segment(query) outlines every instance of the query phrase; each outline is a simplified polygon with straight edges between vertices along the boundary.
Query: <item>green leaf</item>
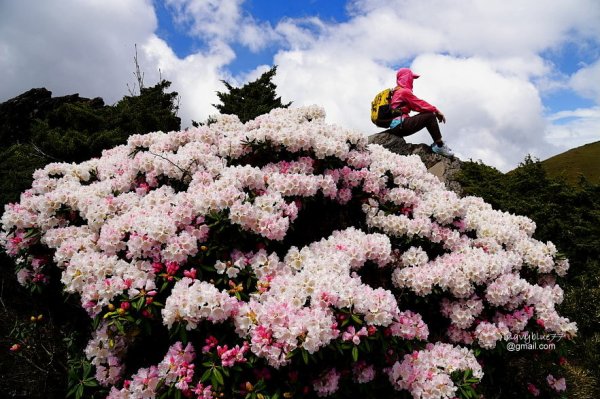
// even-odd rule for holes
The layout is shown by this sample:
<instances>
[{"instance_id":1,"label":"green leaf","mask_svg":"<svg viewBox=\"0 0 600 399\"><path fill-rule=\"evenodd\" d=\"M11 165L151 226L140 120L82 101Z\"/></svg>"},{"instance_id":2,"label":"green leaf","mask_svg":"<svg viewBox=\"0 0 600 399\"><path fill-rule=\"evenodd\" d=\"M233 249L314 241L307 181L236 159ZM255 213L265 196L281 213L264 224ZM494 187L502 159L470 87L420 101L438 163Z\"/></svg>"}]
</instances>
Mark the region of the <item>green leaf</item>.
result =
<instances>
[{"instance_id":1,"label":"green leaf","mask_svg":"<svg viewBox=\"0 0 600 399\"><path fill-rule=\"evenodd\" d=\"M355 345L352 349L352 357L354 362L357 362L358 360L359 353L358 351L358 347L356 346Z\"/></svg>"},{"instance_id":2,"label":"green leaf","mask_svg":"<svg viewBox=\"0 0 600 399\"><path fill-rule=\"evenodd\" d=\"M166 281L161 285L161 287L159 291L162 292L168 287L169 283L170 282Z\"/></svg>"},{"instance_id":3,"label":"green leaf","mask_svg":"<svg viewBox=\"0 0 600 399\"><path fill-rule=\"evenodd\" d=\"M70 397L75 395L80 385L81 384L76 384L71 387L67 393L66 397Z\"/></svg>"},{"instance_id":4,"label":"green leaf","mask_svg":"<svg viewBox=\"0 0 600 399\"><path fill-rule=\"evenodd\" d=\"M81 384L79 384L77 388L76 393L75 395L76 399L80 399L83 395L84 390L84 386Z\"/></svg>"},{"instance_id":5,"label":"green leaf","mask_svg":"<svg viewBox=\"0 0 600 399\"><path fill-rule=\"evenodd\" d=\"M134 308L135 309L139 311L142 307L145 301L145 299L144 297L140 297L139 299L135 301L133 306Z\"/></svg>"},{"instance_id":6,"label":"green leaf","mask_svg":"<svg viewBox=\"0 0 600 399\"><path fill-rule=\"evenodd\" d=\"M181 340L184 345L187 344L188 341L187 330L184 326L180 324L178 333Z\"/></svg>"},{"instance_id":7,"label":"green leaf","mask_svg":"<svg viewBox=\"0 0 600 399\"><path fill-rule=\"evenodd\" d=\"M91 369L91 365L89 362L85 361L83 364L83 376L84 380L90 373Z\"/></svg>"},{"instance_id":8,"label":"green leaf","mask_svg":"<svg viewBox=\"0 0 600 399\"><path fill-rule=\"evenodd\" d=\"M220 369L215 368L213 372L213 374L215 378L219 385L224 385L224 381L222 373L218 370Z\"/></svg>"},{"instance_id":9,"label":"green leaf","mask_svg":"<svg viewBox=\"0 0 600 399\"><path fill-rule=\"evenodd\" d=\"M353 321L360 325L362 325L363 322L362 321L356 314L352 314L351 316Z\"/></svg>"},{"instance_id":10,"label":"green leaf","mask_svg":"<svg viewBox=\"0 0 600 399\"><path fill-rule=\"evenodd\" d=\"M201 378L201 382L205 382L209 380L212 376L213 368L208 368L203 374Z\"/></svg>"},{"instance_id":11,"label":"green leaf","mask_svg":"<svg viewBox=\"0 0 600 399\"><path fill-rule=\"evenodd\" d=\"M309 360L309 356L308 352L304 349L301 349L302 357L305 364L308 364Z\"/></svg>"},{"instance_id":12,"label":"green leaf","mask_svg":"<svg viewBox=\"0 0 600 399\"><path fill-rule=\"evenodd\" d=\"M121 335L125 335L125 330L123 325L120 321L116 320L115 321L115 325L118 331Z\"/></svg>"},{"instance_id":13,"label":"green leaf","mask_svg":"<svg viewBox=\"0 0 600 399\"><path fill-rule=\"evenodd\" d=\"M24 237L26 239L36 236L40 233L39 232L37 229L28 229L28 230Z\"/></svg>"},{"instance_id":14,"label":"green leaf","mask_svg":"<svg viewBox=\"0 0 600 399\"><path fill-rule=\"evenodd\" d=\"M83 384L86 386L91 387L95 387L99 386L98 382L95 379L91 378L83 381Z\"/></svg>"},{"instance_id":15,"label":"green leaf","mask_svg":"<svg viewBox=\"0 0 600 399\"><path fill-rule=\"evenodd\" d=\"M200 264L200 267L201 269L206 271L209 272L213 272L215 271L214 267L202 264L201 266Z\"/></svg>"},{"instance_id":16,"label":"green leaf","mask_svg":"<svg viewBox=\"0 0 600 399\"><path fill-rule=\"evenodd\" d=\"M365 345L365 349L368 351L366 352L371 352L371 347L368 340L363 340L363 341Z\"/></svg>"},{"instance_id":17,"label":"green leaf","mask_svg":"<svg viewBox=\"0 0 600 399\"><path fill-rule=\"evenodd\" d=\"M71 382L68 384L70 385L74 383L74 381L78 380L78 376L76 372L73 368L70 368L68 372L68 377ZM70 367L72 367L71 365Z\"/></svg>"}]
</instances>

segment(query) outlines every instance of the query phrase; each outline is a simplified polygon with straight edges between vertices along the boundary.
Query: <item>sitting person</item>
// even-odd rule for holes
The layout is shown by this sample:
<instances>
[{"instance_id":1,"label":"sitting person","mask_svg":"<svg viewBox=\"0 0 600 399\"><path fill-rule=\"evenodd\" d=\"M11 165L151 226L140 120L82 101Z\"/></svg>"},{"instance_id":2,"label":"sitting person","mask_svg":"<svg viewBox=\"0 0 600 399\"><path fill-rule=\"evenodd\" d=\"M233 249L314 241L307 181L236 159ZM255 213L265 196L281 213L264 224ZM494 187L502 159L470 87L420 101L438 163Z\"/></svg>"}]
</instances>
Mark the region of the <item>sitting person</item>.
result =
<instances>
[{"instance_id":1,"label":"sitting person","mask_svg":"<svg viewBox=\"0 0 600 399\"><path fill-rule=\"evenodd\" d=\"M411 135L426 127L434 142L431 147L433 152L445 156L450 157L454 155L452 151L443 141L438 122L445 122L445 115L434 106L420 99L413 94L413 80L420 77L407 68L400 68L397 73L397 86L394 90L391 102L391 107L392 111L396 116L392 121L390 126L389 133L403 137ZM412 117L408 114L412 111L419 112Z\"/></svg>"}]
</instances>

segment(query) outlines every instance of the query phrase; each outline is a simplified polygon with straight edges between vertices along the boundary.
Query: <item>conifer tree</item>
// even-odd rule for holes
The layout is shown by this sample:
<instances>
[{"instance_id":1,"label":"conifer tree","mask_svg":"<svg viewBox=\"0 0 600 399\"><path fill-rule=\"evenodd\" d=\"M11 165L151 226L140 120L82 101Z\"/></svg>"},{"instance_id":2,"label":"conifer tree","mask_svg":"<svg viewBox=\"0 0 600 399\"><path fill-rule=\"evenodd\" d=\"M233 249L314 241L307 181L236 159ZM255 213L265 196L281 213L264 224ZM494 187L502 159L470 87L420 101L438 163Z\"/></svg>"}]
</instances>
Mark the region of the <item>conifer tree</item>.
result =
<instances>
[{"instance_id":1,"label":"conifer tree","mask_svg":"<svg viewBox=\"0 0 600 399\"><path fill-rule=\"evenodd\" d=\"M277 66L273 66L270 70L262 74L257 80L247 83L241 87L234 87L226 81L222 80L227 89L227 92L216 92L222 104L212 104L222 114L233 114L238 116L240 121L244 123L255 118L260 115L267 113L276 108L288 108L292 103L283 104L280 97L276 95L276 85L271 81L276 73Z\"/></svg>"},{"instance_id":2,"label":"conifer tree","mask_svg":"<svg viewBox=\"0 0 600 399\"><path fill-rule=\"evenodd\" d=\"M152 87L142 87L138 95L126 96L113 106L105 105L101 98L89 99L80 97L76 94L62 97L51 97L51 92L45 89L33 89L5 102L0 105L0 206L17 200L20 193L30 186L33 171L51 162L80 162L101 155L102 151L124 143L130 135L159 131L169 132L180 129L181 121L177 115L178 107L178 92L167 92L171 82L162 80Z\"/></svg>"}]
</instances>

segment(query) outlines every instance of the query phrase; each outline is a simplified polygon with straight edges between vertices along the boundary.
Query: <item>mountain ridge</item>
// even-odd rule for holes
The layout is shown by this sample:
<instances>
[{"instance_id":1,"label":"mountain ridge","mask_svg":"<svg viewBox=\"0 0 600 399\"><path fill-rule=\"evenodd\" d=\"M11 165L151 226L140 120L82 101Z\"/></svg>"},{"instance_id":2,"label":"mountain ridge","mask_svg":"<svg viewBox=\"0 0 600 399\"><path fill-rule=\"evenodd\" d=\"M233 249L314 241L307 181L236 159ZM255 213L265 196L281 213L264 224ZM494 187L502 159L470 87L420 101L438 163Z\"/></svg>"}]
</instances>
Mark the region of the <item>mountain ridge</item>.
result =
<instances>
[{"instance_id":1,"label":"mountain ridge","mask_svg":"<svg viewBox=\"0 0 600 399\"><path fill-rule=\"evenodd\" d=\"M573 148L544 160L541 163L547 173L552 177L559 178L563 178L570 184L576 185L582 175L589 182L595 184L600 184L600 141L597 141Z\"/></svg>"}]
</instances>

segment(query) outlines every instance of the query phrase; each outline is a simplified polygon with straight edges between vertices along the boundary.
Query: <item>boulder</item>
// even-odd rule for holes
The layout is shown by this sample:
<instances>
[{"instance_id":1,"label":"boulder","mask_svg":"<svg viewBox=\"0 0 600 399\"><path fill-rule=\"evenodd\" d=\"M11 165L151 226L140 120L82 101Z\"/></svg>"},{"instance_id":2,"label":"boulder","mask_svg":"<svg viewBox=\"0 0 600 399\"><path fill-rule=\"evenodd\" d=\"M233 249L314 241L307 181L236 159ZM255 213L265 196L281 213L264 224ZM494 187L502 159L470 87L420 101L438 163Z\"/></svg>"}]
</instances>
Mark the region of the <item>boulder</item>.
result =
<instances>
[{"instance_id":1,"label":"boulder","mask_svg":"<svg viewBox=\"0 0 600 399\"><path fill-rule=\"evenodd\" d=\"M455 157L446 157L433 153L430 146L425 144L417 144L407 143L403 137L397 136L386 132L382 132L369 136L369 143L381 145L391 151L401 155L418 155L426 166L429 172L435 175L439 180L445 184L448 189L453 191L459 195L463 194L461 186L456 179L461 168L462 161Z\"/></svg>"}]
</instances>

